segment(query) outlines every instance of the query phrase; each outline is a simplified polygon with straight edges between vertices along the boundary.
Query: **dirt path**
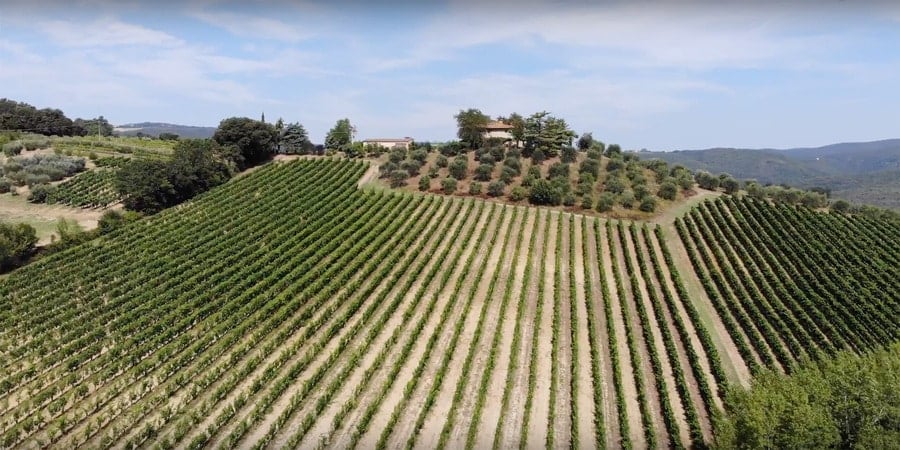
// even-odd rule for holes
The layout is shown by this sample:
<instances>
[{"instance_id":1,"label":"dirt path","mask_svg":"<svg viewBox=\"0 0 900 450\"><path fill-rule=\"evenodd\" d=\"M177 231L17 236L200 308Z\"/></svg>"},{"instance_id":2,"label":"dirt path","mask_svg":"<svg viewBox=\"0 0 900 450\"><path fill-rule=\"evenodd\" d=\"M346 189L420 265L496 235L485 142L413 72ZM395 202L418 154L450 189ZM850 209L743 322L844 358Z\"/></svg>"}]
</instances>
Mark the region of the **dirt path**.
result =
<instances>
[{"instance_id":1,"label":"dirt path","mask_svg":"<svg viewBox=\"0 0 900 450\"><path fill-rule=\"evenodd\" d=\"M603 410L594 411L593 393L595 388L602 389L593 385L591 359L591 344L588 332L585 288L586 256L583 251L582 221L586 219L581 216L575 216L574 231L570 238L574 240L574 263L570 269L574 275L575 283L575 290L570 297L570 301L575 302L576 308L575 316L572 321L577 345L577 353L573 353L577 358L578 364L574 369L573 374L577 384L578 394L576 399L578 412L577 436L572 436L574 444L579 448L589 449L596 448L594 436L594 417L596 413L602 416ZM586 300L594 302L596 298Z\"/></svg>"},{"instance_id":2,"label":"dirt path","mask_svg":"<svg viewBox=\"0 0 900 450\"><path fill-rule=\"evenodd\" d=\"M573 439L577 439L577 435L572 434L573 426L577 427L577 423L573 424L572 395L572 386L574 369L573 364L572 339L572 315L571 311L574 295L570 287L570 273L573 269L570 265L570 243L571 237L569 222L571 218L571 214L563 214L561 227L558 231L560 238L561 246L557 250L560 254L558 259L560 263L556 270L556 275L559 279L559 297L555 302L560 317L559 326L557 358L550 364L556 364L558 373L557 383L554 387L557 393L554 423L550 425L554 427L554 441L557 446L571 447Z\"/></svg>"},{"instance_id":3,"label":"dirt path","mask_svg":"<svg viewBox=\"0 0 900 450\"><path fill-rule=\"evenodd\" d=\"M362 177L357 183L357 187L361 188L362 187L378 178L379 170L379 164L375 161L370 161L368 168Z\"/></svg>"},{"instance_id":4,"label":"dirt path","mask_svg":"<svg viewBox=\"0 0 900 450\"><path fill-rule=\"evenodd\" d=\"M679 237L673 223L662 225L664 235L674 263L690 298L680 300L684 302L691 302L697 310L704 328L708 331L713 342L716 347L724 369L731 380L749 388L751 377L747 366L735 344L717 313L708 295L695 272L683 243Z\"/></svg>"},{"instance_id":5,"label":"dirt path","mask_svg":"<svg viewBox=\"0 0 900 450\"><path fill-rule=\"evenodd\" d=\"M508 412L505 420L501 427L501 435L499 440L501 448L518 448L523 440L527 439L528 430L523 430L519 427L523 421L525 402L529 378L530 364L533 336L537 329L533 325L537 319L538 287L538 279L542 276L543 261L545 257L545 245L548 227L548 220L549 212L528 208L534 216L536 233L535 252L532 259L531 278L527 286L523 286L527 296L526 309L522 318L523 322L521 331L520 348L511 350L518 352L518 362L511 389Z\"/></svg>"},{"instance_id":6,"label":"dirt path","mask_svg":"<svg viewBox=\"0 0 900 450\"><path fill-rule=\"evenodd\" d=\"M390 382L390 387L383 397L374 399L380 404L370 421L367 428L358 441L357 448L375 448L383 429L389 424L397 406L403 399L405 390L415 371L416 367L424 357L427 341L436 333L441 314L447 303L452 300L450 293L462 270L462 262L476 249L474 248L480 228L484 227L491 210L486 207L481 215L463 226L468 228L461 233L468 233L472 228L472 238L459 256L460 260L454 260L453 256L442 262L446 264L444 271L451 273L446 286L438 293L436 284L430 287L422 299L437 297L437 302L429 317L419 317L417 321L425 321L422 333L415 342L402 368ZM408 413L412 410L417 413L418 409L413 399L400 414ZM462 241L449 243L453 245L452 256L461 248ZM378 386L383 384L382 374L373 385ZM420 378L428 381L427 369ZM452 314L459 309L455 307L451 312L451 318L447 321L452 324ZM413 394L411 398L416 399L417 395Z\"/></svg>"},{"instance_id":7,"label":"dirt path","mask_svg":"<svg viewBox=\"0 0 900 450\"><path fill-rule=\"evenodd\" d=\"M663 379L672 410L675 416L679 432L678 438L684 447L690 447L690 436L685 413L676 384L672 365L680 364L681 361L671 361L668 356L660 327L667 327L673 340L677 341L676 331L667 323L659 323L656 318L654 306L650 299L651 288L662 305L662 294L657 284L653 283L652 278L648 280L639 275L638 281L652 336L663 370ZM637 252L641 252L642 258L648 266L648 272L650 272L649 256L646 252L646 246L638 231L638 240L629 239L627 244L633 259L634 267L638 270L639 266L637 262Z\"/></svg>"},{"instance_id":8,"label":"dirt path","mask_svg":"<svg viewBox=\"0 0 900 450\"><path fill-rule=\"evenodd\" d=\"M363 378L364 372L374 365L380 352L391 345L389 339L398 328L407 325L404 321L404 311L417 309L418 304L414 304L415 297L413 293L420 291L422 283L415 280L406 293L398 292L410 281L409 277L414 275L410 269L391 285L387 284L390 277L385 277L377 292L382 292L385 288L390 290L383 301L387 305L403 293L402 299L381 330L370 344L368 340L368 330L361 332L357 347L365 344L369 344L368 350L362 353L361 361L351 368L350 374L340 384L337 392L322 412L317 414L313 408L314 403L310 401L306 408L296 414L293 421L284 426L280 435L275 438L272 445L277 448L285 447L289 438L298 426L297 422L313 416L317 419L301 443L301 447L313 447L320 441L324 442L331 435L333 420L343 406L358 395L357 389L364 383L370 381ZM437 233L425 244L429 247L441 245L442 236ZM404 255L414 257L413 264L409 267L415 267L427 255L423 252L417 255ZM438 221L441 215L437 213L429 227L441 227ZM371 317L373 321L378 320L381 312ZM329 376L345 368L335 368ZM322 380L323 386L328 384L329 380ZM443 220L453 221L452 215ZM444 209L452 206L445 202ZM415 248L415 244L410 247L410 251ZM347 349L350 353L356 349ZM381 294L373 293L373 297Z\"/></svg>"},{"instance_id":9,"label":"dirt path","mask_svg":"<svg viewBox=\"0 0 900 450\"><path fill-rule=\"evenodd\" d=\"M482 247L482 251L487 260L480 282L475 286L473 276L467 279L466 288L473 296L467 321L459 338L453 356L450 360L436 402L427 416L419 438L416 442L416 448L430 449L437 446L446 422L451 419L451 412L457 387L465 376L467 389L461 394L475 393L480 379L478 375L484 370L483 357L469 364L468 372L464 373L465 361L470 352L484 354L488 353L489 338L497 321L497 317L501 293L496 293L489 298L487 294L491 280L503 262L500 257L504 247L508 246L513 226L511 222L513 206L501 206L507 210L503 223L497 223L499 236L492 248ZM459 440L459 420L457 420L456 427L450 430L451 435L456 434ZM475 334L478 326L483 327L477 341ZM461 433L464 440L466 428Z\"/></svg>"},{"instance_id":10,"label":"dirt path","mask_svg":"<svg viewBox=\"0 0 900 450\"><path fill-rule=\"evenodd\" d=\"M528 209L512 207L517 209L517 216L506 232L509 237L503 260L497 260L495 264L498 271L494 291L490 297L486 297L482 300L491 302L484 325L483 335L474 355L471 376L456 415L456 424L447 443L447 448L464 448L471 428L477 425L472 423L481 384L486 383L489 388L492 382L505 380L505 376L498 378L496 372L496 364L503 354L501 347L502 335L497 335L507 329L511 338L513 321L517 297L513 295L519 290L513 288L507 293L506 288L510 281L515 282L513 270L518 261L513 259L520 236L525 236L523 231L528 219ZM502 393L493 399L487 395L480 414L484 415L484 409L497 409L490 406L500 404ZM493 371L488 374L488 359L496 338L497 346ZM480 428L480 433L486 437L492 439L495 426ZM506 295L508 295L505 309L501 310L502 303ZM479 440L478 433L474 439ZM499 327L501 320L503 327Z\"/></svg>"},{"instance_id":11,"label":"dirt path","mask_svg":"<svg viewBox=\"0 0 900 450\"><path fill-rule=\"evenodd\" d=\"M720 192L697 188L697 194L686 199L676 207L671 208L665 211L648 222L652 224L673 225L676 218L682 216L704 200L711 198L715 198L724 195Z\"/></svg>"},{"instance_id":12,"label":"dirt path","mask_svg":"<svg viewBox=\"0 0 900 450\"><path fill-rule=\"evenodd\" d=\"M596 236L601 239L603 266L605 270L605 276L609 284L614 329L617 337L619 361L622 377L622 381L628 420L629 440L634 448L648 448L644 437L642 417L637 392L637 388L634 379L634 365L637 361L632 361L626 338L626 324L623 316L622 303L628 300L620 297L615 287L612 263L612 249L608 246L607 229L601 225L601 233ZM615 248L617 260L621 260L621 251L616 240ZM616 232L612 229L613 240L616 236ZM620 268L623 262L619 262Z\"/></svg>"},{"instance_id":13,"label":"dirt path","mask_svg":"<svg viewBox=\"0 0 900 450\"><path fill-rule=\"evenodd\" d=\"M474 448L481 449L491 447L500 417L500 407L506 387L506 382L510 369L510 358L513 352L520 349L512 347L518 311L518 302L523 292L527 287L523 285L525 268L528 260L529 245L529 237L536 232L536 221L538 214L533 208L522 208L521 214L527 215L525 222L522 226L524 235L519 253L519 258L515 261L510 261L511 266L506 269L510 272L506 275L514 277L509 303L507 310L503 313L506 317L503 328L499 330L500 336L496 358L496 367L488 385L487 397L479 424L469 424L478 426L478 432L475 437ZM521 365L521 358L517 364Z\"/></svg>"},{"instance_id":14,"label":"dirt path","mask_svg":"<svg viewBox=\"0 0 900 450\"><path fill-rule=\"evenodd\" d=\"M602 398L602 410L596 413L603 413L606 439L605 446L609 448L615 448L621 446L621 438L619 425L618 408L614 379L614 374L610 349L608 344L609 339L603 294L600 277L607 277L606 273L611 273L609 255L597 256L597 239L604 236L595 234L593 230L596 219L586 219L584 225L585 229L583 235L587 242L587 252L585 256L590 272L592 290L590 301L594 302L594 319L596 323L597 341L600 352L600 367ZM628 405L621 405L624 409Z\"/></svg>"},{"instance_id":15,"label":"dirt path","mask_svg":"<svg viewBox=\"0 0 900 450\"><path fill-rule=\"evenodd\" d=\"M418 380L418 385L412 393L411 400L400 413L399 419L393 429L390 437L387 442L388 448L397 448L401 446L405 446L410 437L416 434L415 426L420 414L426 407L425 402L429 392L434 388L433 384L442 362L453 336L455 327L460 321L464 321L465 303L472 287L470 283L462 283L458 291L456 279L462 276L465 263L458 265L459 269L440 296L450 298L456 302L456 306L451 309L449 317L444 329L440 331L439 338L434 350L426 360L423 355L413 359L417 364L425 360L425 368ZM486 245L498 225L497 220L499 209L491 212L491 208L485 208L485 214L490 216L485 223L475 229L482 230L487 227L485 241L480 245ZM482 248L472 248L476 255L470 266L476 270L487 255ZM422 429L420 435L430 434L435 431ZM399 379L400 385L405 386L408 380ZM471 319L472 313L470 308L468 317ZM460 350L458 345L454 350ZM471 244L475 245L475 238Z\"/></svg>"},{"instance_id":16,"label":"dirt path","mask_svg":"<svg viewBox=\"0 0 900 450\"><path fill-rule=\"evenodd\" d=\"M716 408L723 409L722 400L715 394L718 390L707 357L694 325L681 304L685 300L678 299L677 292L671 278L671 274L666 270L668 274L662 281L661 287L665 287L675 300L675 311L665 310L665 317L674 330L674 321L673 314L680 316L688 335L688 342L676 338L676 346L679 352L679 358L683 361L682 369L688 379L688 383L691 384L692 398L701 417L701 424L704 428L711 427L711 418L707 416L705 409L698 407L703 404L696 389L699 382L694 376L689 366L685 366L687 360L685 346L690 345L695 351L698 356L698 362L708 383L709 391L714 393L713 398ZM649 244L648 251L653 252L660 263L664 264L660 243L654 235Z\"/></svg>"},{"instance_id":17,"label":"dirt path","mask_svg":"<svg viewBox=\"0 0 900 450\"><path fill-rule=\"evenodd\" d=\"M24 195L14 196L7 194L0 194L0 221L7 222L23 222L33 226L36 230L39 240L37 245L45 245L51 242L51 236L56 236L57 221L61 218L75 221L85 230L92 230L97 227L99 219L108 209L121 209L121 205L103 209L92 209L76 208L63 205L53 205L29 203Z\"/></svg>"},{"instance_id":18,"label":"dirt path","mask_svg":"<svg viewBox=\"0 0 900 450\"><path fill-rule=\"evenodd\" d=\"M528 432L526 443L530 447L543 446L546 441L548 430L548 420L550 404L550 391L555 387L551 385L551 365L558 362L551 360L553 335L553 310L555 299L553 290L556 252L556 236L559 231L557 213L551 212L549 228L545 236L544 246L545 250L541 274L544 278L543 301L543 312L540 323L535 376L536 380Z\"/></svg>"},{"instance_id":19,"label":"dirt path","mask_svg":"<svg viewBox=\"0 0 900 450\"><path fill-rule=\"evenodd\" d=\"M629 294L626 300L629 311L629 325L635 340L640 361L639 369L647 396L647 410L650 412L658 446L668 446L669 438L662 413L660 396L656 386L655 371L650 360L649 349L655 342L647 342L643 335L643 327L640 321L637 310L637 303L647 296L644 286L639 284L638 292L634 292L629 279L629 274L625 272L628 268L625 264L626 250L632 262L633 266L637 271L637 264L633 261L634 255L634 249L626 226L625 232L616 239L618 247L616 251L619 267L622 272L623 280L626 290ZM623 248L621 239L624 235L626 244ZM616 228L615 232L618 236L620 230ZM651 326L651 336L654 331ZM655 341L658 336L653 336Z\"/></svg>"}]
</instances>

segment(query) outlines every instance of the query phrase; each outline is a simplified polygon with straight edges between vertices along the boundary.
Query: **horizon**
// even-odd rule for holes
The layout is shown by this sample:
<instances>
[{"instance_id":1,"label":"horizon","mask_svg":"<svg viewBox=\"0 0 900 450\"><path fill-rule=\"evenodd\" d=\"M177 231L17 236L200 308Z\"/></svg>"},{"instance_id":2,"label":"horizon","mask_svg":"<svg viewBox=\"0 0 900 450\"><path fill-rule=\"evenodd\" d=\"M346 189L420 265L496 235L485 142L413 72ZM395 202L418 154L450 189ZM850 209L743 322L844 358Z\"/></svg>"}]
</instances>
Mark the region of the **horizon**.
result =
<instances>
[{"instance_id":1,"label":"horizon","mask_svg":"<svg viewBox=\"0 0 900 450\"><path fill-rule=\"evenodd\" d=\"M144 5L86 1L71 4L10 2L0 14L0 77L5 97L41 108L58 108L71 118L104 116L113 124L155 122L214 127L226 117L241 116L302 123L318 143L337 120L346 117L357 127L357 140L380 136L410 136L422 142L455 140L455 113L474 106L493 118L517 112L525 116L544 110L565 119L577 134L590 131L597 139L629 149L659 151L716 148L795 148L896 138L895 121L900 112L900 6L881 1L865 4L792 2L759 4L684 2L679 4L554 2L496 2L487 6L464 0L425 5L406 3L373 6L351 1L253 5L205 1Z\"/></svg>"}]
</instances>

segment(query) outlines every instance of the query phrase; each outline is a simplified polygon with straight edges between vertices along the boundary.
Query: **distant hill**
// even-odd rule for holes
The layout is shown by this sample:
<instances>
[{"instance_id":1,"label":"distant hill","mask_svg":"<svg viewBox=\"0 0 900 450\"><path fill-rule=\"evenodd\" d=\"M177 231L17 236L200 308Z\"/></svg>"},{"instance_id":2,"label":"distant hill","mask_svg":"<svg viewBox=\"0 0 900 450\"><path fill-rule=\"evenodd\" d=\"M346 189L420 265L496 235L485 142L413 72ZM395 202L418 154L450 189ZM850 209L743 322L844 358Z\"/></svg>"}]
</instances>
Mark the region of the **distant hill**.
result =
<instances>
[{"instance_id":1,"label":"distant hill","mask_svg":"<svg viewBox=\"0 0 900 450\"><path fill-rule=\"evenodd\" d=\"M846 199L855 202L900 209L900 139L891 139L871 142L853 143L842 143L813 148L769 149L751 149L717 148L701 150L684 150L669 152L639 152L642 159L658 158L673 164L680 164L695 170L704 170L714 173L727 173L739 179L755 179L762 183L783 184L804 188L821 187L831 189L833 197Z\"/></svg>"},{"instance_id":2,"label":"distant hill","mask_svg":"<svg viewBox=\"0 0 900 450\"><path fill-rule=\"evenodd\" d=\"M165 123L151 122L144 122L140 123L123 124L115 127L114 131L120 135L131 136L135 136L138 132L151 136L157 136L161 133L172 133L184 138L210 138L215 133L216 127L209 127L191 126Z\"/></svg>"}]
</instances>

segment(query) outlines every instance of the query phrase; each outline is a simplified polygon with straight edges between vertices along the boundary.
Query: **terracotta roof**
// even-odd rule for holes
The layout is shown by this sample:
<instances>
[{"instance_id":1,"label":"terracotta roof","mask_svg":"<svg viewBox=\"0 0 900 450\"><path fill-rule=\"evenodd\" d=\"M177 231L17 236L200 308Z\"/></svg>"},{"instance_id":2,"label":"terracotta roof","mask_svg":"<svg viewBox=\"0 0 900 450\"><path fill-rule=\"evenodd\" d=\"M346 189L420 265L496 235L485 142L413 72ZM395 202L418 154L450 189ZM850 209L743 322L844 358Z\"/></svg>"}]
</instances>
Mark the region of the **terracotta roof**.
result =
<instances>
[{"instance_id":1,"label":"terracotta roof","mask_svg":"<svg viewBox=\"0 0 900 450\"><path fill-rule=\"evenodd\" d=\"M483 128L488 129L510 129L514 128L513 126L499 121L491 121Z\"/></svg>"},{"instance_id":2,"label":"terracotta roof","mask_svg":"<svg viewBox=\"0 0 900 450\"><path fill-rule=\"evenodd\" d=\"M408 137L406 138L372 138L364 140L363 142L412 142L413 140L414 139Z\"/></svg>"}]
</instances>

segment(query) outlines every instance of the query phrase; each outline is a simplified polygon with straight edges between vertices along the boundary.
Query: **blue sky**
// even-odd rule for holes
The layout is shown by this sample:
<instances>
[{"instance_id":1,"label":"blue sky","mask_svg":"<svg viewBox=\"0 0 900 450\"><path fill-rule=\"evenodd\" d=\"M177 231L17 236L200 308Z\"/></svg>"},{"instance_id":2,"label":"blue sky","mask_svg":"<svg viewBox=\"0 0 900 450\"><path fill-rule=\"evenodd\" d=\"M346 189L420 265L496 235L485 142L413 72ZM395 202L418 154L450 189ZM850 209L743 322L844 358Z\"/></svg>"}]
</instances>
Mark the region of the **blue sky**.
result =
<instances>
[{"instance_id":1,"label":"blue sky","mask_svg":"<svg viewBox=\"0 0 900 450\"><path fill-rule=\"evenodd\" d=\"M346 117L358 128L357 138L411 136L419 140L443 141L455 138L454 113L473 106L492 116L547 111L566 119L576 133L590 131L601 140L631 149L669 150L720 146L781 148L900 137L900 2L832 1L733 2L463 1L378 3L342 0L280 3L257 1L116 2L102 1L13 1L0 2L0 96L63 110L70 118L104 116L115 124L152 120L213 127L225 117L244 116L302 122L317 143L338 119Z\"/></svg>"}]
</instances>

